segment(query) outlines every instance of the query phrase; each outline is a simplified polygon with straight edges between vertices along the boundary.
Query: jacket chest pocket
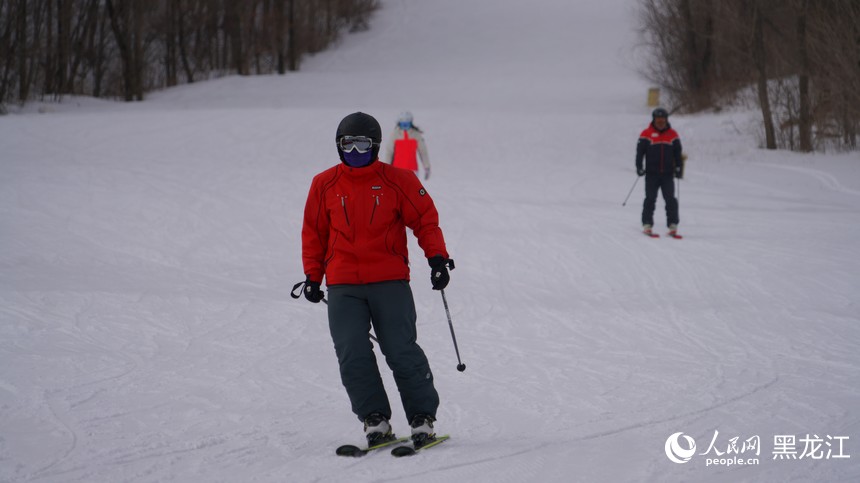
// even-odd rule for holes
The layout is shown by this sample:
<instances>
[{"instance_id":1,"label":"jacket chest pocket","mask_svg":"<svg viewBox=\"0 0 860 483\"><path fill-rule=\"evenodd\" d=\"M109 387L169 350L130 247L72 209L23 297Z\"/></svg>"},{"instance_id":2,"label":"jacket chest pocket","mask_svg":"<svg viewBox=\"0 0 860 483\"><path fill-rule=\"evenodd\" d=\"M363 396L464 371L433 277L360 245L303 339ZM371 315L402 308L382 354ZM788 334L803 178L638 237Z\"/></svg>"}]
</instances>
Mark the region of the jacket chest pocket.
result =
<instances>
[{"instance_id":1,"label":"jacket chest pocket","mask_svg":"<svg viewBox=\"0 0 860 483\"><path fill-rule=\"evenodd\" d=\"M388 230L391 225L398 219L397 198L394 193L381 190L372 190L364 203L367 207L368 211L367 224L371 232L383 231Z\"/></svg>"},{"instance_id":2,"label":"jacket chest pocket","mask_svg":"<svg viewBox=\"0 0 860 483\"><path fill-rule=\"evenodd\" d=\"M327 213L329 217L331 225L336 230L344 232L349 231L354 222L355 213L354 212L352 196L350 194L342 192L331 192L326 195L325 205Z\"/></svg>"}]
</instances>

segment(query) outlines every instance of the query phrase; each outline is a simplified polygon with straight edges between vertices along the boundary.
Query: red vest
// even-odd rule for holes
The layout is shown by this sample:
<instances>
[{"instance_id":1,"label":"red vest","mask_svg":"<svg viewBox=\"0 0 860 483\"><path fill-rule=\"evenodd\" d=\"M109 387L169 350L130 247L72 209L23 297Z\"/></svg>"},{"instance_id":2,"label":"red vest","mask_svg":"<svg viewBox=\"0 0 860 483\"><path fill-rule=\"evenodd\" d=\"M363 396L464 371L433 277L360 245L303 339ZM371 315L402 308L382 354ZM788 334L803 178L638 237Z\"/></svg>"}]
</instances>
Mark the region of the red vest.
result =
<instances>
[{"instance_id":1,"label":"red vest","mask_svg":"<svg viewBox=\"0 0 860 483\"><path fill-rule=\"evenodd\" d=\"M413 171L418 171L417 154L418 144L416 140L409 137L408 130L403 130L403 138L396 140L394 144L394 152L392 165L396 167Z\"/></svg>"}]
</instances>

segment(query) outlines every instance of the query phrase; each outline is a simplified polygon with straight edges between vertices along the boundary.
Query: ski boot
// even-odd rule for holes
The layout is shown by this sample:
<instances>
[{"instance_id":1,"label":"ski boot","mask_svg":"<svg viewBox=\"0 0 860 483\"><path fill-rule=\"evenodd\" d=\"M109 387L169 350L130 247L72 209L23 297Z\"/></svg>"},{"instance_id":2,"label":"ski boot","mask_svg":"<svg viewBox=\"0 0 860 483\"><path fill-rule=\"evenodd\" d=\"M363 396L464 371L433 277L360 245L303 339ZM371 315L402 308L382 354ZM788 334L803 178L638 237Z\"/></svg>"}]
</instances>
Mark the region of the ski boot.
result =
<instances>
[{"instance_id":1,"label":"ski boot","mask_svg":"<svg viewBox=\"0 0 860 483\"><path fill-rule=\"evenodd\" d=\"M411 437L414 447L417 449L435 440L436 436L433 425L435 418L425 414L417 414L412 419L410 423L411 429Z\"/></svg>"},{"instance_id":2,"label":"ski boot","mask_svg":"<svg viewBox=\"0 0 860 483\"><path fill-rule=\"evenodd\" d=\"M659 237L659 235L655 233L653 233L652 229L652 225L648 224L644 224L643 227L643 233L648 236L654 238Z\"/></svg>"},{"instance_id":3,"label":"ski boot","mask_svg":"<svg viewBox=\"0 0 860 483\"><path fill-rule=\"evenodd\" d=\"M367 416L364 420L364 429L369 448L395 439L391 426L387 417L380 413L376 412Z\"/></svg>"}]
</instances>

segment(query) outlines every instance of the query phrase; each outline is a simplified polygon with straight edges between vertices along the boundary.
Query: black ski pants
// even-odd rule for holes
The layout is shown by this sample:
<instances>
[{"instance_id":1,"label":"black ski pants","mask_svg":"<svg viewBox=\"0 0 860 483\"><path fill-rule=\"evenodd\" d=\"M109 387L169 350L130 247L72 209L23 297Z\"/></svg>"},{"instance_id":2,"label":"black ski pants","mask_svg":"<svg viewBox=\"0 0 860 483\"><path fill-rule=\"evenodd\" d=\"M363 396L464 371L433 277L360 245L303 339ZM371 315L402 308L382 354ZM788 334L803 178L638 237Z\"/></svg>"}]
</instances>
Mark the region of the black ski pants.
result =
<instances>
[{"instance_id":1,"label":"black ski pants","mask_svg":"<svg viewBox=\"0 0 860 483\"><path fill-rule=\"evenodd\" d=\"M667 219L667 226L679 224L679 209L678 202L675 196L675 191L674 176L671 174L645 174L645 197L642 214L642 225L654 225L654 213L656 206L658 191L662 191L662 195L664 200Z\"/></svg>"},{"instance_id":2,"label":"black ski pants","mask_svg":"<svg viewBox=\"0 0 860 483\"><path fill-rule=\"evenodd\" d=\"M353 411L361 421L372 412L379 412L390 418L392 412L379 370L369 335L372 326L387 364L392 371L408 421L417 414L426 414L435 418L439 400L428 361L423 351L416 341L416 313L413 296L408 281L398 280L359 285L333 285L328 287L328 313L330 330L338 360L342 382L347 391Z\"/></svg>"}]
</instances>

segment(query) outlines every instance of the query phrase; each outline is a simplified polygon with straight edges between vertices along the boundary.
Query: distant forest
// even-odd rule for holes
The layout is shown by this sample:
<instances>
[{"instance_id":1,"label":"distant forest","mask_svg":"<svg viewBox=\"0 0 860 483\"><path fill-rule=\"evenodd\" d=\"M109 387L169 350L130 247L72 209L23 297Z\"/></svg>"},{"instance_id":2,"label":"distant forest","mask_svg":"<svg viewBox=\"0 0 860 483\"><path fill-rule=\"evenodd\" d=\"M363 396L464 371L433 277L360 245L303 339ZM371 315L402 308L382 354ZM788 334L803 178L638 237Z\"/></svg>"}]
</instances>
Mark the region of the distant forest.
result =
<instances>
[{"instance_id":1,"label":"distant forest","mask_svg":"<svg viewBox=\"0 0 860 483\"><path fill-rule=\"evenodd\" d=\"M245 75L280 73L298 70L303 56L321 51L337 40L343 32L367 29L370 16L379 7L376 0L0 0L0 111L6 103L43 99L58 99L67 94L122 99L127 101L142 100L148 91L233 74Z\"/></svg>"},{"instance_id":2,"label":"distant forest","mask_svg":"<svg viewBox=\"0 0 860 483\"><path fill-rule=\"evenodd\" d=\"M370 17L379 6L376 0L0 0L0 113L5 104L81 95L139 101L151 90L228 75L281 74L299 69L303 56L325 50L345 32L367 29ZM720 108L750 99L762 112L761 138L763 147L808 151L833 149L857 150L860 133L860 0L639 0L641 30L649 55L644 74L667 94L673 111L694 112Z\"/></svg>"},{"instance_id":3,"label":"distant forest","mask_svg":"<svg viewBox=\"0 0 860 483\"><path fill-rule=\"evenodd\" d=\"M718 108L744 100L748 92L762 113L762 145L769 149L783 148L805 152L830 149L857 150L860 133L860 0L640 0L640 25L650 55L646 76L668 93L673 105L668 107L689 112Z\"/></svg>"}]
</instances>

